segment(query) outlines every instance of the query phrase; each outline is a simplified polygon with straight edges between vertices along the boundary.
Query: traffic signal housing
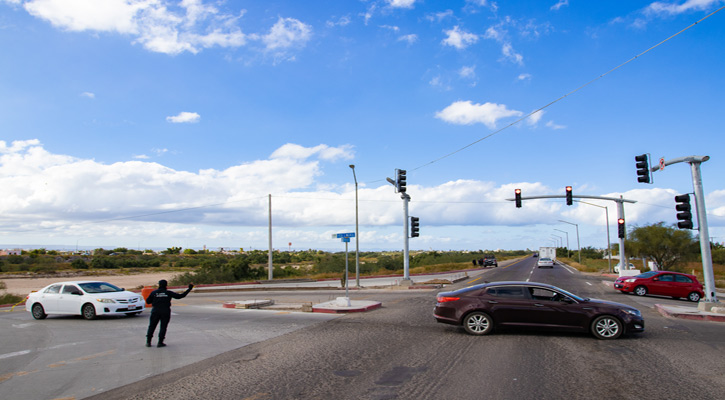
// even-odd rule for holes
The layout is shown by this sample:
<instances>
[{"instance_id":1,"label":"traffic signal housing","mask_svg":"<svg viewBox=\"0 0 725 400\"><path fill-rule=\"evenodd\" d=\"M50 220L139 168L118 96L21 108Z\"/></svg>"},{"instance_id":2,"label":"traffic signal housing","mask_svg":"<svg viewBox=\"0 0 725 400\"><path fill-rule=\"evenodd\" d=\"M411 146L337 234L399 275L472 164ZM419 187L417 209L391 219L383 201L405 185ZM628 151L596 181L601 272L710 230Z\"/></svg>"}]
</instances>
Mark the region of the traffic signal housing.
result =
<instances>
[{"instance_id":1,"label":"traffic signal housing","mask_svg":"<svg viewBox=\"0 0 725 400\"><path fill-rule=\"evenodd\" d=\"M566 186L565 191L566 189L566 204L570 206L573 204L573 197L572 190L572 186Z\"/></svg>"},{"instance_id":2,"label":"traffic signal housing","mask_svg":"<svg viewBox=\"0 0 725 400\"><path fill-rule=\"evenodd\" d=\"M677 217L678 221L677 225L679 229L693 229L692 215L691 211L690 196L689 194L685 194L681 195L675 196L676 205Z\"/></svg>"},{"instance_id":3,"label":"traffic signal housing","mask_svg":"<svg viewBox=\"0 0 725 400\"><path fill-rule=\"evenodd\" d=\"M521 189L515 189L515 204L517 208L521 208L522 206Z\"/></svg>"},{"instance_id":4,"label":"traffic signal housing","mask_svg":"<svg viewBox=\"0 0 725 400\"><path fill-rule=\"evenodd\" d=\"M638 178L638 182L643 183L651 183L651 175L648 157L647 153L641 155L635 156L636 165Z\"/></svg>"},{"instance_id":5,"label":"traffic signal housing","mask_svg":"<svg viewBox=\"0 0 725 400\"><path fill-rule=\"evenodd\" d=\"M406 186L407 182L406 181L406 175L407 171L406 170L398 169L397 172L397 187L399 192L401 193L405 193L407 189Z\"/></svg>"},{"instance_id":6,"label":"traffic signal housing","mask_svg":"<svg viewBox=\"0 0 725 400\"><path fill-rule=\"evenodd\" d=\"M618 238L624 239L626 236L625 220L623 218L619 218L618 221Z\"/></svg>"},{"instance_id":7,"label":"traffic signal housing","mask_svg":"<svg viewBox=\"0 0 725 400\"><path fill-rule=\"evenodd\" d=\"M417 217L412 217L411 215L411 237L419 237L419 218Z\"/></svg>"}]
</instances>

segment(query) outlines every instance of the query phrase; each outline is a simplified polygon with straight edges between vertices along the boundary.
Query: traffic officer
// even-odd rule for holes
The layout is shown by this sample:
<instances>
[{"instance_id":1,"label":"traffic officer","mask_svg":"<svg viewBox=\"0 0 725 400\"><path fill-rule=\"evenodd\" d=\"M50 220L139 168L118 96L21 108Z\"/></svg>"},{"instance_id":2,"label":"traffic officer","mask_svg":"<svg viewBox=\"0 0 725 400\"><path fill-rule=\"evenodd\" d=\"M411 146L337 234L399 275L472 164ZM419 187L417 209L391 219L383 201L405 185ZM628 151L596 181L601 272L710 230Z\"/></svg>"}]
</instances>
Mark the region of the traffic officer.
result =
<instances>
[{"instance_id":1,"label":"traffic officer","mask_svg":"<svg viewBox=\"0 0 725 400\"><path fill-rule=\"evenodd\" d=\"M183 298L191 291L194 285L189 283L187 290L181 294L168 290L166 280L160 280L158 283L158 289L152 291L146 299L146 303L152 305L152 309L147 334L147 339L146 346L151 348L151 343L154 332L158 323L161 323L159 331L158 342L157 347L162 347L166 346L164 341L168 324L170 320L171 312L170 308L172 299L179 299Z\"/></svg>"}]
</instances>

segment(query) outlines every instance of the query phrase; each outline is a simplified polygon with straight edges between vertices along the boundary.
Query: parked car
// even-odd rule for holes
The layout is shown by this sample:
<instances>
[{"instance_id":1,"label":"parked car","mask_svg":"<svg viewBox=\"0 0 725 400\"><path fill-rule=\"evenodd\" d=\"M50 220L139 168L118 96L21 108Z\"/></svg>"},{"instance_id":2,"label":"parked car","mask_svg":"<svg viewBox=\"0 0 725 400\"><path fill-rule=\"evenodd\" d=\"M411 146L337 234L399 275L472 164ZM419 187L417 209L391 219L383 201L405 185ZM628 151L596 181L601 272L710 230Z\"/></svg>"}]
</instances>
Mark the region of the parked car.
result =
<instances>
[{"instance_id":1,"label":"parked car","mask_svg":"<svg viewBox=\"0 0 725 400\"><path fill-rule=\"evenodd\" d=\"M497 267L498 265L495 256L491 255L487 256L485 256L484 259L483 266L492 266Z\"/></svg>"},{"instance_id":2,"label":"parked car","mask_svg":"<svg viewBox=\"0 0 725 400\"><path fill-rule=\"evenodd\" d=\"M494 328L509 327L523 327L585 332L591 332L597 339L616 339L624 333L640 332L644 331L644 320L640 311L628 305L602 300L583 298L562 289L548 284L525 282L494 282L472 286L454 291L442 292L437 295L434 316L437 322L462 326L468 334L481 335L489 334Z\"/></svg>"},{"instance_id":3,"label":"parked car","mask_svg":"<svg viewBox=\"0 0 725 400\"><path fill-rule=\"evenodd\" d=\"M554 267L554 263L552 259L544 257L538 259L537 266L538 268L547 267L552 268Z\"/></svg>"},{"instance_id":4,"label":"parked car","mask_svg":"<svg viewBox=\"0 0 725 400\"><path fill-rule=\"evenodd\" d=\"M618 263L613 267L614 273L619 273L620 265L622 263ZM636 269L635 265L633 263L629 263L628 265L629 267L627 268L631 270Z\"/></svg>"},{"instance_id":5,"label":"parked car","mask_svg":"<svg viewBox=\"0 0 725 400\"><path fill-rule=\"evenodd\" d=\"M50 315L58 314L81 315L86 319L91 320L100 315L136 315L141 314L145 306L145 302L141 295L128 291L106 282L96 281L70 281L54 283L45 287L39 291L30 293L26 299L26 310L30 312L35 319L43 319Z\"/></svg>"},{"instance_id":6,"label":"parked car","mask_svg":"<svg viewBox=\"0 0 725 400\"><path fill-rule=\"evenodd\" d=\"M618 278L614 284L614 288L624 293L633 293L637 295L642 296L649 294L654 295L670 296L674 298L686 298L693 302L698 302L704 295L703 287L694 275L676 272L662 271L650 271L635 276Z\"/></svg>"}]
</instances>

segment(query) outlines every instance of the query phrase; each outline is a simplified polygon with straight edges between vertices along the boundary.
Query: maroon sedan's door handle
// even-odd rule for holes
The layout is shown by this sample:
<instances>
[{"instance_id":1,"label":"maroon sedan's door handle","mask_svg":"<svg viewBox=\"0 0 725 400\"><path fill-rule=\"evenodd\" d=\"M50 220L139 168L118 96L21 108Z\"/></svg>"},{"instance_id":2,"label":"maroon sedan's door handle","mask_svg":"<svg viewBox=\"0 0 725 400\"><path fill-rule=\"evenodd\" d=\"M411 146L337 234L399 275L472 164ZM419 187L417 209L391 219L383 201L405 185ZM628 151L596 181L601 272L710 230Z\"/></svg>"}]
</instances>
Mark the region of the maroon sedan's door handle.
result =
<instances>
[{"instance_id":1,"label":"maroon sedan's door handle","mask_svg":"<svg viewBox=\"0 0 725 400\"><path fill-rule=\"evenodd\" d=\"M498 304L498 301L490 300L489 299L488 303L493 304Z\"/></svg>"},{"instance_id":2,"label":"maroon sedan's door handle","mask_svg":"<svg viewBox=\"0 0 725 400\"><path fill-rule=\"evenodd\" d=\"M533 304L537 307L542 307L545 305L538 303Z\"/></svg>"}]
</instances>

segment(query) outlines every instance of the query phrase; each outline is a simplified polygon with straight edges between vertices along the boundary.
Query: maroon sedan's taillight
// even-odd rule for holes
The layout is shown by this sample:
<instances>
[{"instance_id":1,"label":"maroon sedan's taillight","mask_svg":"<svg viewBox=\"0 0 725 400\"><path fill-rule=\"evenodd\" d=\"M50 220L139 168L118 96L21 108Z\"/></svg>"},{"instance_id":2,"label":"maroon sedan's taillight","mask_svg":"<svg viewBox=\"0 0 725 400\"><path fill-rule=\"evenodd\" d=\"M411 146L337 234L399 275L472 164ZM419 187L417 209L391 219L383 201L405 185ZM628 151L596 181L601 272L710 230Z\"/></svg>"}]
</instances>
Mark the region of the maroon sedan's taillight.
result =
<instances>
[{"instance_id":1,"label":"maroon sedan's taillight","mask_svg":"<svg viewBox=\"0 0 725 400\"><path fill-rule=\"evenodd\" d=\"M455 297L441 296L442 297L437 297L437 302L440 303L455 301L459 300L460 299L459 297Z\"/></svg>"}]
</instances>

